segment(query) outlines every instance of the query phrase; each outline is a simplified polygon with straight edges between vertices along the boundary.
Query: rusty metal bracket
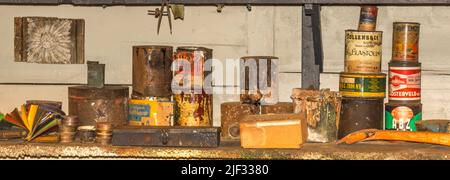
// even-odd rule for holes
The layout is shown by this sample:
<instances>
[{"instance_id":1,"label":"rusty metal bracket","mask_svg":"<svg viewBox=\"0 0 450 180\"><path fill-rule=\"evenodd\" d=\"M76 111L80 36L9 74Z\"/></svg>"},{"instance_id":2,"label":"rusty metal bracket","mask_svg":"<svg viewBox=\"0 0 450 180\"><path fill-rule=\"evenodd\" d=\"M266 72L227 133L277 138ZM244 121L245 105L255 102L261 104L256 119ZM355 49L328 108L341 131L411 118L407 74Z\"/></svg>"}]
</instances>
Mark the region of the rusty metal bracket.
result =
<instances>
[{"instance_id":1,"label":"rusty metal bracket","mask_svg":"<svg viewBox=\"0 0 450 180\"><path fill-rule=\"evenodd\" d=\"M150 10L148 11L148 15L154 15L156 19L157 18L158 18L157 31L158 36L161 28L162 17L167 15L169 24L170 31L171 35L173 31L172 30L171 12L170 9L169 0L162 0L161 5L161 9L157 8L154 10ZM168 10L163 10L166 9Z\"/></svg>"}]
</instances>

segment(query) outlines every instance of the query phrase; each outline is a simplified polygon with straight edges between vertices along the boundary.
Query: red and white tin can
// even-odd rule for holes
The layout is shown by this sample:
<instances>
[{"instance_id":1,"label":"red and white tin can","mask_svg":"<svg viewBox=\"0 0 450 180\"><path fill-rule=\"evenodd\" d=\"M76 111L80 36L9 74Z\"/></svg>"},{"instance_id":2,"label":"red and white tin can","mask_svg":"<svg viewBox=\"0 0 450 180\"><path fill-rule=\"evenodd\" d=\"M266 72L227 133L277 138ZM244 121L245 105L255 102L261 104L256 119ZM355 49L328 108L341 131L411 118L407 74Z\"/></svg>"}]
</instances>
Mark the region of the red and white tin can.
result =
<instances>
[{"instance_id":1,"label":"red and white tin can","mask_svg":"<svg viewBox=\"0 0 450 180\"><path fill-rule=\"evenodd\" d=\"M421 64L413 62L390 62L389 65L389 100L399 102L421 102Z\"/></svg>"}]
</instances>

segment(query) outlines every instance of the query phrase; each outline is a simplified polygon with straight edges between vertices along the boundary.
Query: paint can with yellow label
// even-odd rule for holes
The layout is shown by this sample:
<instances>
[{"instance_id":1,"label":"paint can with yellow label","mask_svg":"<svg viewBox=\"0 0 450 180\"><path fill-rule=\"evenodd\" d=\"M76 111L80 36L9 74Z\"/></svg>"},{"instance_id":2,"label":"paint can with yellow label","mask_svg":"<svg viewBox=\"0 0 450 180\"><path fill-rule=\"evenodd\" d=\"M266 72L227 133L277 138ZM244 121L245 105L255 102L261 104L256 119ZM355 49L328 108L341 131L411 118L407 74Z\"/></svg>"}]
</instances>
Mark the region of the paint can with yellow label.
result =
<instances>
[{"instance_id":1,"label":"paint can with yellow label","mask_svg":"<svg viewBox=\"0 0 450 180\"><path fill-rule=\"evenodd\" d=\"M345 38L345 61L344 61L346 73L365 73L363 74L379 73L381 72L382 50L382 31L365 31L347 30Z\"/></svg>"},{"instance_id":2,"label":"paint can with yellow label","mask_svg":"<svg viewBox=\"0 0 450 180\"><path fill-rule=\"evenodd\" d=\"M420 25L419 23L403 22L395 22L393 25L393 42L392 61L410 61L417 62L419 58L419 43Z\"/></svg>"},{"instance_id":3,"label":"paint can with yellow label","mask_svg":"<svg viewBox=\"0 0 450 180\"><path fill-rule=\"evenodd\" d=\"M381 73L379 74L362 74L344 73L340 73L340 82L339 86L340 92L343 97L351 97L372 98L385 98L386 94L386 74Z\"/></svg>"}]
</instances>

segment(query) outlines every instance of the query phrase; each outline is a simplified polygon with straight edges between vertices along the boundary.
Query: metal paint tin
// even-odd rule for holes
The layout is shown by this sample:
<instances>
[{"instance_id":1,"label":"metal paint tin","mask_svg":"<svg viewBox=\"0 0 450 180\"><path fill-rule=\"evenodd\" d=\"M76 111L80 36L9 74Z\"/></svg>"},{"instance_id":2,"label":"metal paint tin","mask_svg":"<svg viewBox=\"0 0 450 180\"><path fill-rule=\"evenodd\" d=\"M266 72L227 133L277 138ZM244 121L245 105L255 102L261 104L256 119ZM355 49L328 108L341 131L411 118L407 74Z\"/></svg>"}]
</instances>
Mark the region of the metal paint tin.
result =
<instances>
[{"instance_id":1,"label":"metal paint tin","mask_svg":"<svg viewBox=\"0 0 450 180\"><path fill-rule=\"evenodd\" d=\"M360 18L358 30L361 31L375 31L376 29L377 24L378 8L375 6L361 6Z\"/></svg>"},{"instance_id":2,"label":"metal paint tin","mask_svg":"<svg viewBox=\"0 0 450 180\"><path fill-rule=\"evenodd\" d=\"M397 61L393 61L389 63L389 101L391 102L416 103L420 103L421 99L421 64L417 62Z\"/></svg>"},{"instance_id":3,"label":"metal paint tin","mask_svg":"<svg viewBox=\"0 0 450 180\"><path fill-rule=\"evenodd\" d=\"M183 93L175 95L174 94L174 98L176 102L175 119L175 125L179 126L202 127L213 127L213 95L206 94L204 90L202 94L188 93L190 94Z\"/></svg>"},{"instance_id":4,"label":"metal paint tin","mask_svg":"<svg viewBox=\"0 0 450 180\"><path fill-rule=\"evenodd\" d=\"M254 115L259 114L260 110L259 106L251 104L243 104L239 102L229 102L221 104L221 121L222 131L221 135L222 139L226 139L239 140L240 136L240 128L239 124L241 119L248 115ZM292 108L292 103L291 106Z\"/></svg>"},{"instance_id":5,"label":"metal paint tin","mask_svg":"<svg viewBox=\"0 0 450 180\"><path fill-rule=\"evenodd\" d=\"M99 62L95 61L89 61L87 62L88 70L88 86L90 87L101 88L104 86L105 82L105 64L99 64Z\"/></svg>"},{"instance_id":6,"label":"metal paint tin","mask_svg":"<svg viewBox=\"0 0 450 180\"><path fill-rule=\"evenodd\" d=\"M111 122L115 126L127 125L128 108L128 104L129 88L120 86L106 86L102 88L96 88L85 86L77 86L75 87L69 87L69 115L76 116L79 118L80 126L95 126L99 122Z\"/></svg>"},{"instance_id":7,"label":"metal paint tin","mask_svg":"<svg viewBox=\"0 0 450 180\"><path fill-rule=\"evenodd\" d=\"M383 129L383 124L384 98L354 98L344 97L342 100L341 120L339 124L338 137L340 139L354 132L365 129Z\"/></svg>"},{"instance_id":8,"label":"metal paint tin","mask_svg":"<svg viewBox=\"0 0 450 180\"><path fill-rule=\"evenodd\" d=\"M417 131L416 125L415 123L422 120L422 104L420 103L387 103L385 106L385 129L388 130L411 131Z\"/></svg>"},{"instance_id":9,"label":"metal paint tin","mask_svg":"<svg viewBox=\"0 0 450 180\"><path fill-rule=\"evenodd\" d=\"M403 22L394 22L393 27L393 42L392 61L413 61L417 62L419 58L419 43L420 25L419 23Z\"/></svg>"},{"instance_id":10,"label":"metal paint tin","mask_svg":"<svg viewBox=\"0 0 450 180\"><path fill-rule=\"evenodd\" d=\"M155 99L153 100L141 100L133 99L129 101L129 113L128 117L129 121L129 125L134 126L173 126L174 110L174 102L169 102L159 101Z\"/></svg>"},{"instance_id":11,"label":"metal paint tin","mask_svg":"<svg viewBox=\"0 0 450 180\"><path fill-rule=\"evenodd\" d=\"M386 74L358 74L340 73L340 83L339 87L341 95L345 97L353 97L384 98L386 95Z\"/></svg>"},{"instance_id":12,"label":"metal paint tin","mask_svg":"<svg viewBox=\"0 0 450 180\"><path fill-rule=\"evenodd\" d=\"M345 45L345 73L381 73L382 49L382 36L383 32L379 31L364 31L346 30Z\"/></svg>"},{"instance_id":13,"label":"metal paint tin","mask_svg":"<svg viewBox=\"0 0 450 180\"><path fill-rule=\"evenodd\" d=\"M251 104L257 104L264 103L273 104L278 102L278 70L278 66L279 58L271 56L250 56L246 57L241 57L240 68L241 83L241 94L240 98L242 103Z\"/></svg>"},{"instance_id":14,"label":"metal paint tin","mask_svg":"<svg viewBox=\"0 0 450 180\"><path fill-rule=\"evenodd\" d=\"M171 96L172 92L171 89L171 85L173 77L173 73L171 68L173 61L173 47L169 46L133 46L133 94L140 96L151 96L155 97L166 96Z\"/></svg>"},{"instance_id":15,"label":"metal paint tin","mask_svg":"<svg viewBox=\"0 0 450 180\"><path fill-rule=\"evenodd\" d=\"M175 76L179 75L183 75L190 74L192 78L188 81L191 83L191 88L198 87L203 87L205 79L213 72L209 71L205 71L205 62L213 58L213 50L208 48L200 47L178 47L175 56L175 61L177 64L177 71L175 72ZM190 63L190 71L184 70L180 61L184 60ZM183 81L180 81L179 84L181 86L185 86Z\"/></svg>"}]
</instances>

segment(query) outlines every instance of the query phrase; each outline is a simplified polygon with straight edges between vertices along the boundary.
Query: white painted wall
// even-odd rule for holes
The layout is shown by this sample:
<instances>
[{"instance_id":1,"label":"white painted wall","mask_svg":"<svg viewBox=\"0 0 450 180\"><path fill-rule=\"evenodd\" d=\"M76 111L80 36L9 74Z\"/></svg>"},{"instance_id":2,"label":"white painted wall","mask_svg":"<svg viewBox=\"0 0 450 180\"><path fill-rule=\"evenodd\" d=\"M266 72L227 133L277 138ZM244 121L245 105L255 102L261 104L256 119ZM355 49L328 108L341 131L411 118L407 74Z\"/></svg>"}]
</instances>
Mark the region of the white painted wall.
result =
<instances>
[{"instance_id":1,"label":"white painted wall","mask_svg":"<svg viewBox=\"0 0 450 180\"><path fill-rule=\"evenodd\" d=\"M248 12L245 7L225 7L221 14L217 13L215 7L186 7L185 21L174 21L174 34L170 35L166 18L162 24L162 33L156 36L156 18L146 15L147 10L157 7L83 7L61 6L48 7L40 6L0 6L0 83L86 83L86 65L49 65L18 63L14 62L14 37L13 18L17 16L49 16L69 18L83 18L86 22L86 60L95 60L107 64L106 82L110 84L131 84L131 46L136 45L169 45L176 46L187 45L206 46L214 49L214 58L224 61L250 55L274 55L281 58L280 99L288 102L291 89L301 85L301 51L301 7L253 7L253 12ZM450 118L449 104L450 86L448 73L450 66L448 62L450 46L450 7L380 7L379 30L384 31L383 70L387 71L387 63L391 55L392 21L414 21L422 23L420 58L424 68L423 87L424 118ZM357 28L359 7L322 7L322 22L326 73L322 74L322 87L338 90L338 72L343 71L344 43L344 30ZM32 86L0 85L0 112L8 112L23 103L28 99L62 100L67 110L67 86ZM220 103L227 101L238 101L238 95L215 96L215 126L220 125ZM222 85L235 85L235 82ZM230 77L231 72L223 75Z\"/></svg>"}]
</instances>

